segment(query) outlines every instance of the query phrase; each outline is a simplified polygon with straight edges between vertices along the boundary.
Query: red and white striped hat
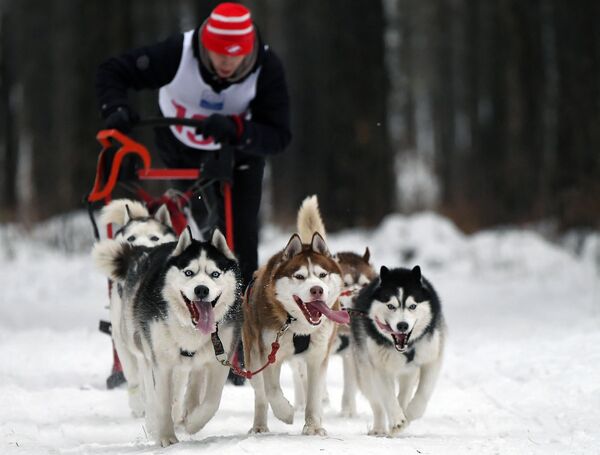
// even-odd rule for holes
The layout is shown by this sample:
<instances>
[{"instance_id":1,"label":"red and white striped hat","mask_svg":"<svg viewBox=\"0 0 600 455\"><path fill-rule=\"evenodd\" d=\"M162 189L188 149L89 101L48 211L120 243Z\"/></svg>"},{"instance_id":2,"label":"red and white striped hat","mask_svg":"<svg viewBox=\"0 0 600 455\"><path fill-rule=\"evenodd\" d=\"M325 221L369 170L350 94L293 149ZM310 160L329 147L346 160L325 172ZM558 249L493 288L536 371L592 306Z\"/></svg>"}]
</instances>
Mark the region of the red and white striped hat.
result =
<instances>
[{"instance_id":1,"label":"red and white striped hat","mask_svg":"<svg viewBox=\"0 0 600 455\"><path fill-rule=\"evenodd\" d=\"M213 10L201 32L201 42L205 48L220 54L231 55L245 55L252 52L255 36L254 27L252 23L250 12L245 6L235 3L221 3Z\"/></svg>"}]
</instances>

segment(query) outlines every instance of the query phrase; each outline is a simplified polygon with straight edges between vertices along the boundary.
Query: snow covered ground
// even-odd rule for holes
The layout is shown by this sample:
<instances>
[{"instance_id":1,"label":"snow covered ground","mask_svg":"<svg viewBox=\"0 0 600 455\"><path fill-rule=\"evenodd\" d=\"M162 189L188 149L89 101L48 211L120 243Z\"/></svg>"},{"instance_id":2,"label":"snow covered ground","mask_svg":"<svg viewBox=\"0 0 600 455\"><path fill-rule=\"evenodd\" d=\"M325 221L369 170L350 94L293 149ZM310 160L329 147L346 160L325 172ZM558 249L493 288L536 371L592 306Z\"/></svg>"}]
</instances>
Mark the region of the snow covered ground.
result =
<instances>
[{"instance_id":1,"label":"snow covered ground","mask_svg":"<svg viewBox=\"0 0 600 455\"><path fill-rule=\"evenodd\" d=\"M107 317L106 281L93 268L81 230L90 230L84 219L37 229L32 238L24 238L11 227L0 227L0 454L122 454L141 453L190 454L204 451L221 455L244 453L336 453L467 454L600 454L600 285L596 261L575 258L570 252L550 244L533 232L516 230L488 231L471 236L462 235L449 221L430 213L409 217L391 216L375 231L349 231L328 237L332 251L351 250L361 252L369 245L375 265L420 265L441 296L450 332L447 353L440 381L424 417L414 423L397 439L366 437L372 418L366 400L359 398L359 417L352 419L338 417L341 393L341 361L333 357L327 377L331 402L325 413L326 438L301 436L303 416L300 412L290 427L270 417L271 434L255 436L246 435L252 421L252 388L226 386L222 405L215 418L199 433L191 437L179 431L181 443L165 449L155 446L146 435L143 420L130 417L124 390L106 391L104 384L112 360L109 338L97 331L98 319ZM263 230L261 260L285 245L289 234L271 228ZM286 395L292 399L291 378L286 369L284 379Z\"/></svg>"}]
</instances>

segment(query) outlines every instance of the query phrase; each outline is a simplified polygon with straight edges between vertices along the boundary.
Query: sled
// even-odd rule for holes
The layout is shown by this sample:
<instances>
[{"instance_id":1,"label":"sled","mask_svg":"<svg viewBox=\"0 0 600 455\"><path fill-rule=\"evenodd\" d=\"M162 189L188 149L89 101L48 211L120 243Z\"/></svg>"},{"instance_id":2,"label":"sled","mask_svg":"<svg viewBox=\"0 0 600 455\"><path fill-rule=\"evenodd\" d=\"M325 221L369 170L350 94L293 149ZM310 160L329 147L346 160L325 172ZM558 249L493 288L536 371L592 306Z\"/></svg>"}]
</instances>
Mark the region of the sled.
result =
<instances>
[{"instance_id":1,"label":"sled","mask_svg":"<svg viewBox=\"0 0 600 455\"><path fill-rule=\"evenodd\" d=\"M233 148L224 145L218 150L205 152L214 155L200 168L153 168L149 151L144 145L116 129L100 130L96 137L102 146L98 159L93 190L85 197L96 240L100 240L100 232L94 217L94 206L100 203L105 205L111 202L113 193L116 188L121 188L145 204L152 215L163 204L167 205L175 233L179 235L187 225L188 221L184 210L190 203L191 199L215 183L220 183L223 200L223 217L225 228L225 235L229 248L234 252L233 229L232 192ZM202 128L202 120L166 117L145 119L136 124L134 128L145 127L161 127L177 125ZM189 187L183 192L169 189L161 195L153 196L141 183L148 180L190 181ZM113 344L113 363L110 375L106 380L107 388L112 389L126 382L118 355ZM135 157L138 166L130 174L128 179L122 178L123 163L126 158L131 162L131 157ZM110 321L100 321L99 330L112 336ZM106 225L106 238L113 238L113 225ZM108 293L109 297L112 283L108 280ZM206 207L207 211L215 210L215 207ZM207 199L203 198L204 204L208 204Z\"/></svg>"}]
</instances>

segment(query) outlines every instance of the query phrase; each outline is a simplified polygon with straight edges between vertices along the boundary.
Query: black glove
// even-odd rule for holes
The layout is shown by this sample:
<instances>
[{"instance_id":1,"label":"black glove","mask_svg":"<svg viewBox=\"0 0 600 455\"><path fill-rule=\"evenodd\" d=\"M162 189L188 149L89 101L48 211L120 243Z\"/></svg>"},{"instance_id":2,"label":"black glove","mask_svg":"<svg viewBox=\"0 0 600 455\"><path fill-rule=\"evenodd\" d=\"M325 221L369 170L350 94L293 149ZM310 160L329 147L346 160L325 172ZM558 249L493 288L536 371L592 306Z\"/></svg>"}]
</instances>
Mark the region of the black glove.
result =
<instances>
[{"instance_id":1,"label":"black glove","mask_svg":"<svg viewBox=\"0 0 600 455\"><path fill-rule=\"evenodd\" d=\"M197 132L201 134L205 137L212 137L216 143L225 143L234 144L238 142L237 126L235 121L232 117L219 114L213 114L205 119L201 128L199 128Z\"/></svg>"},{"instance_id":2,"label":"black glove","mask_svg":"<svg viewBox=\"0 0 600 455\"><path fill-rule=\"evenodd\" d=\"M104 122L106 129L116 129L126 134L130 132L132 128L140 119L139 115L127 105L117 106L105 119Z\"/></svg>"}]
</instances>

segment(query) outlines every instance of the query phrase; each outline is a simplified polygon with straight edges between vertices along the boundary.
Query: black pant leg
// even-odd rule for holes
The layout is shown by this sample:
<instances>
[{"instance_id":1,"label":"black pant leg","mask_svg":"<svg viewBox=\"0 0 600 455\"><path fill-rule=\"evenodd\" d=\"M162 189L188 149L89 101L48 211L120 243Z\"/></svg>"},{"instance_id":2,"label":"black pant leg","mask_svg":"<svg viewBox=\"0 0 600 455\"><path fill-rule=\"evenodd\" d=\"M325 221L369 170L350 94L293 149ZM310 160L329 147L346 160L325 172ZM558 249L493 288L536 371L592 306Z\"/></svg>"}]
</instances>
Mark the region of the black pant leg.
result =
<instances>
[{"instance_id":1,"label":"black pant leg","mask_svg":"<svg viewBox=\"0 0 600 455\"><path fill-rule=\"evenodd\" d=\"M258 267L259 214L262 192L262 183L265 163L262 158L255 157L236 164L234 172L234 182L232 192L234 243L235 253L239 260L244 287L249 283L254 272Z\"/></svg>"}]
</instances>

